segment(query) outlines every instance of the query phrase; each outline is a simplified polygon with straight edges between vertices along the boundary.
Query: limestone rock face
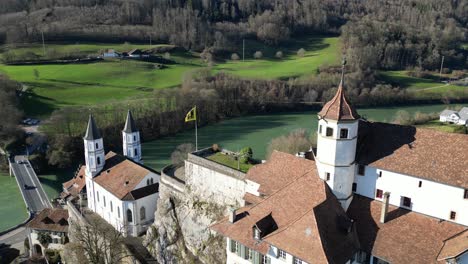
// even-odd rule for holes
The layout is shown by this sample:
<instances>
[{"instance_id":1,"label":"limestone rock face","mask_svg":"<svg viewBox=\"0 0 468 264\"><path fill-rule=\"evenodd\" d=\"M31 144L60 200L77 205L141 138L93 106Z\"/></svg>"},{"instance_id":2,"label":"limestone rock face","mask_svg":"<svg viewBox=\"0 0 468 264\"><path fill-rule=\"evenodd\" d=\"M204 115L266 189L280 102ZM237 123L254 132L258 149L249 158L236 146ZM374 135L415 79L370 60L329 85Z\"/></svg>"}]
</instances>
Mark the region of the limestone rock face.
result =
<instances>
[{"instance_id":1,"label":"limestone rock face","mask_svg":"<svg viewBox=\"0 0 468 264\"><path fill-rule=\"evenodd\" d=\"M220 205L201 198L189 188L185 188L185 192L179 192L164 184L160 184L160 197L157 204L157 210L155 214L155 221L152 227L148 229L145 243L151 254L156 258L159 263L221 263L226 259L225 244L225 239L210 231L209 226L222 217L227 209L227 205Z\"/></svg>"}]
</instances>

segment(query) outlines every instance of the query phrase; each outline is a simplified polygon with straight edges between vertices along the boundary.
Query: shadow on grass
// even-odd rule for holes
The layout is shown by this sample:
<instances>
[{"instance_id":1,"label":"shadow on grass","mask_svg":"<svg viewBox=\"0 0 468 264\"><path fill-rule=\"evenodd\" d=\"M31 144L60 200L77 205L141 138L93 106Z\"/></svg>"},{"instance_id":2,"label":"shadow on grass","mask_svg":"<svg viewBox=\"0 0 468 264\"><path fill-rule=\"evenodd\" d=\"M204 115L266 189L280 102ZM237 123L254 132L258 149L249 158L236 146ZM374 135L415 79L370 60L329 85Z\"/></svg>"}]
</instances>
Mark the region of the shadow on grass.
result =
<instances>
[{"instance_id":1,"label":"shadow on grass","mask_svg":"<svg viewBox=\"0 0 468 264\"><path fill-rule=\"evenodd\" d=\"M20 104L23 110L27 116L43 116L50 115L54 110L58 109L54 100L50 98L38 95L34 93L30 92L26 92L21 96Z\"/></svg>"}]
</instances>

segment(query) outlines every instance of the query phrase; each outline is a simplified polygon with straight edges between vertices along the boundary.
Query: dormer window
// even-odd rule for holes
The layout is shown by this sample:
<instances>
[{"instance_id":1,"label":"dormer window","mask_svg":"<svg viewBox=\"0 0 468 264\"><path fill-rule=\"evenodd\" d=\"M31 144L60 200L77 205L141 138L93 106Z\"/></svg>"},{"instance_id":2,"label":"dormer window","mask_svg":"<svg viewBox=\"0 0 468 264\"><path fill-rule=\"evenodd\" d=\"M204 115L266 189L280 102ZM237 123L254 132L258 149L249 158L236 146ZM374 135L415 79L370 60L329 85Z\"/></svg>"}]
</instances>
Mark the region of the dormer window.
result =
<instances>
[{"instance_id":1,"label":"dormer window","mask_svg":"<svg viewBox=\"0 0 468 264\"><path fill-rule=\"evenodd\" d=\"M259 240L261 239L261 234L260 230L256 227L254 227L253 230L253 235L254 239Z\"/></svg>"},{"instance_id":2,"label":"dormer window","mask_svg":"<svg viewBox=\"0 0 468 264\"><path fill-rule=\"evenodd\" d=\"M329 137L333 136L333 128L329 127L327 127L326 130L326 136Z\"/></svg>"},{"instance_id":3,"label":"dormer window","mask_svg":"<svg viewBox=\"0 0 468 264\"><path fill-rule=\"evenodd\" d=\"M343 139L347 139L348 137L348 129L344 128L340 130L340 138Z\"/></svg>"}]
</instances>

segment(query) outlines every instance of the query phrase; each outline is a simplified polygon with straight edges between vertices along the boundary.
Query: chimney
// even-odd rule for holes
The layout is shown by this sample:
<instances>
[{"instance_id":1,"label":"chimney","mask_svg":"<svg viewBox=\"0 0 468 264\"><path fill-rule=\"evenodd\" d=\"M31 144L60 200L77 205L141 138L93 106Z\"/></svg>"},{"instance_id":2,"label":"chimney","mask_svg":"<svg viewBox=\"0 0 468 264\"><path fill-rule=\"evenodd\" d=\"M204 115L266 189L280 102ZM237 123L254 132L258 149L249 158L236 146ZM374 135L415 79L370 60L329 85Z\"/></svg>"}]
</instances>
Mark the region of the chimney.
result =
<instances>
[{"instance_id":1,"label":"chimney","mask_svg":"<svg viewBox=\"0 0 468 264\"><path fill-rule=\"evenodd\" d=\"M233 207L232 206L229 210L229 221L230 223L234 223L236 219L235 220L236 216L236 209Z\"/></svg>"},{"instance_id":2,"label":"chimney","mask_svg":"<svg viewBox=\"0 0 468 264\"><path fill-rule=\"evenodd\" d=\"M390 193L389 192L385 192L383 196L383 201L381 214L380 221L381 223L385 223L387 215L388 210L389 202Z\"/></svg>"}]
</instances>

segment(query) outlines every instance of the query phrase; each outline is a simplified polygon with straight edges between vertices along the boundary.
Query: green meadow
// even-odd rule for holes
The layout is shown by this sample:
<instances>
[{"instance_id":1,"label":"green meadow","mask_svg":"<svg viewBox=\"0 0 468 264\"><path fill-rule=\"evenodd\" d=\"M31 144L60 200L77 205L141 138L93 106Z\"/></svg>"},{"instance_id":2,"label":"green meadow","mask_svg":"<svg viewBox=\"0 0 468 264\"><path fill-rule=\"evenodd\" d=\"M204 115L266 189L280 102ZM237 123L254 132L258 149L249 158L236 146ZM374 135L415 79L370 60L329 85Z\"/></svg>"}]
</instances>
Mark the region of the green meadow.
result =
<instances>
[{"instance_id":1,"label":"green meadow","mask_svg":"<svg viewBox=\"0 0 468 264\"><path fill-rule=\"evenodd\" d=\"M2 186L2 192L0 192L0 231L4 230L22 222L28 218L26 207L18 186L14 177L10 177L5 173L0 172L0 186Z\"/></svg>"},{"instance_id":2,"label":"green meadow","mask_svg":"<svg viewBox=\"0 0 468 264\"><path fill-rule=\"evenodd\" d=\"M22 104L25 114L35 116L47 116L54 110L67 106L74 106L93 105L113 101L142 97L154 90L179 86L182 82L185 75L194 70L209 67L200 58L198 53L176 51L171 54L171 59L174 63L165 65L163 69L156 68L154 63L134 60L111 59L92 63L15 66L0 64L0 72L24 84L26 91L23 95ZM245 61L242 61L242 54L238 51L241 61L235 61L222 58L210 69L214 72L225 72L245 78L255 78L272 79L304 76L308 74L315 74L319 66L338 63L340 45L338 37L310 37L298 40L278 48L274 48L254 41L246 41ZM54 49L64 52L78 52L86 54L97 54L101 51L110 48L121 51L133 48L148 49L150 45L114 44L50 44L47 49ZM37 43L27 46L2 46L0 51L6 51L22 53L29 52L41 56L43 47ZM262 59L253 59L254 51L261 51L263 55ZM306 51L303 57L298 56L296 51L303 47ZM276 51L282 51L284 55L281 59L275 57Z\"/></svg>"}]
</instances>

